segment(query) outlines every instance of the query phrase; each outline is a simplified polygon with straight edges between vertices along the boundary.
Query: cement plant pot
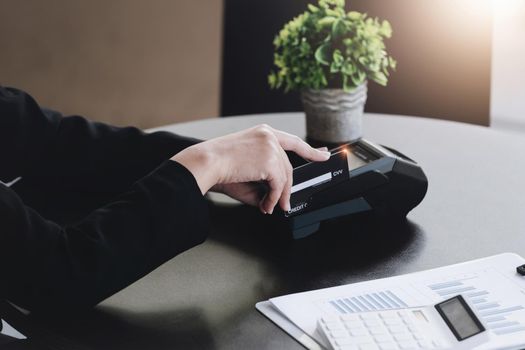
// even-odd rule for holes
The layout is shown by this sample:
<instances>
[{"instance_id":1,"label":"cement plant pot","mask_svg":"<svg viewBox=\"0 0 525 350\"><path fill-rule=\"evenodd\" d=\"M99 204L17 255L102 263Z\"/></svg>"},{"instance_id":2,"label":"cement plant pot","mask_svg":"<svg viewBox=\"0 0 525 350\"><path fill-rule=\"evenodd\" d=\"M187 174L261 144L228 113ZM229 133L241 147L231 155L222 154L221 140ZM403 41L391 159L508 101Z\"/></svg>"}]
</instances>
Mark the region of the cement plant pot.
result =
<instances>
[{"instance_id":1,"label":"cement plant pot","mask_svg":"<svg viewBox=\"0 0 525 350\"><path fill-rule=\"evenodd\" d=\"M318 90L306 89L302 91L301 96L306 118L307 139L316 143L335 144L340 144L356 140L362 137L362 122L365 104L367 96L367 85L366 82L361 85L351 92L346 92L341 89L326 89Z\"/></svg>"}]
</instances>

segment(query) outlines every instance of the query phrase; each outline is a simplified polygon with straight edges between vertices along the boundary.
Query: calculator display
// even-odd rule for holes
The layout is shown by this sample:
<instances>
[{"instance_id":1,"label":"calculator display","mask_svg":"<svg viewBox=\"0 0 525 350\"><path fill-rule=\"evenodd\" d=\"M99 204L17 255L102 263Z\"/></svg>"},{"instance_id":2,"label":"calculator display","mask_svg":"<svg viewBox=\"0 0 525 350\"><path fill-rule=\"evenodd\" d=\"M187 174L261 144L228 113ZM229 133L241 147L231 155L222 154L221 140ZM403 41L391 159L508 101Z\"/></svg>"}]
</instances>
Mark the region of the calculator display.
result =
<instances>
[{"instance_id":1,"label":"calculator display","mask_svg":"<svg viewBox=\"0 0 525 350\"><path fill-rule=\"evenodd\" d=\"M435 305L435 307L447 325L451 330L459 342L470 337L485 331L484 327L476 317L473 312L460 295Z\"/></svg>"}]
</instances>

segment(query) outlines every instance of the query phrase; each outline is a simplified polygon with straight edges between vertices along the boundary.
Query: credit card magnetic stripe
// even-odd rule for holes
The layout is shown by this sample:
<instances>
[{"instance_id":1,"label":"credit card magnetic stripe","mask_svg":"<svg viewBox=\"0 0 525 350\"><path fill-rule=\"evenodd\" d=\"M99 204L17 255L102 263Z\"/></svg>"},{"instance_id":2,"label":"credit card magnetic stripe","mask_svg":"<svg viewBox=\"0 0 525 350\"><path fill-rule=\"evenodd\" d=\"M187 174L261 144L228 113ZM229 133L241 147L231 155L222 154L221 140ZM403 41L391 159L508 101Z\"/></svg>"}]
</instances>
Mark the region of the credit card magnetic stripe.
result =
<instances>
[{"instance_id":1,"label":"credit card magnetic stripe","mask_svg":"<svg viewBox=\"0 0 525 350\"><path fill-rule=\"evenodd\" d=\"M316 177L315 177L311 179L300 183L291 187L291 193L294 193L302 190L309 187L321 184L322 183L330 181L332 178L332 174L333 173L329 172Z\"/></svg>"}]
</instances>

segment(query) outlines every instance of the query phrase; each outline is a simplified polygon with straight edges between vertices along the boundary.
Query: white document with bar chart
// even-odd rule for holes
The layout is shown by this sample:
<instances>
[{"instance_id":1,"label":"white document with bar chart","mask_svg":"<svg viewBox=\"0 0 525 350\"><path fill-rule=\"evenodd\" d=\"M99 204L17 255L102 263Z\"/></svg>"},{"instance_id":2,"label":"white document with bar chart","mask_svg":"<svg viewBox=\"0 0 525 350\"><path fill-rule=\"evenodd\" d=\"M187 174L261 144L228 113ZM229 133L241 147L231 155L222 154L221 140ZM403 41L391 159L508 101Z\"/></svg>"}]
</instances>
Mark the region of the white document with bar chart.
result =
<instances>
[{"instance_id":1,"label":"white document with bar chart","mask_svg":"<svg viewBox=\"0 0 525 350\"><path fill-rule=\"evenodd\" d=\"M519 348L519 345L525 345L525 278L516 273L516 267L525 263L525 259L513 253L502 254L445 267L394 277L288 295L270 299L269 302L273 308L284 316L289 322L322 345L327 346L316 331L317 321L321 314L346 314L364 311L421 306L432 304L459 294L467 298L476 307L476 312L487 325L493 340L477 349L486 349Z\"/></svg>"}]
</instances>

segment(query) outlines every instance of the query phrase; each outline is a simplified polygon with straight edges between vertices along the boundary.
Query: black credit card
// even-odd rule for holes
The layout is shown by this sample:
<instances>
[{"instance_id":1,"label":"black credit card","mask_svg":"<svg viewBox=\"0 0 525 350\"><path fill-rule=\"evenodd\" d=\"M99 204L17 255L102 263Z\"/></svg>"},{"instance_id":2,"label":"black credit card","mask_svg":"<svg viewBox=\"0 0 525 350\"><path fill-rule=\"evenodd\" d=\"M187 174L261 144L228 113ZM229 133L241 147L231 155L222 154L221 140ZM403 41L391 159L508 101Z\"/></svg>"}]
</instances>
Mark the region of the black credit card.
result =
<instances>
[{"instance_id":1,"label":"black credit card","mask_svg":"<svg viewBox=\"0 0 525 350\"><path fill-rule=\"evenodd\" d=\"M327 188L349 179L349 173L347 155L347 150L343 149L331 155L330 159L324 162L311 162L298 167L293 170L293 182L290 200L291 210L285 213L285 216L290 216L307 210L311 200L312 195Z\"/></svg>"}]
</instances>

